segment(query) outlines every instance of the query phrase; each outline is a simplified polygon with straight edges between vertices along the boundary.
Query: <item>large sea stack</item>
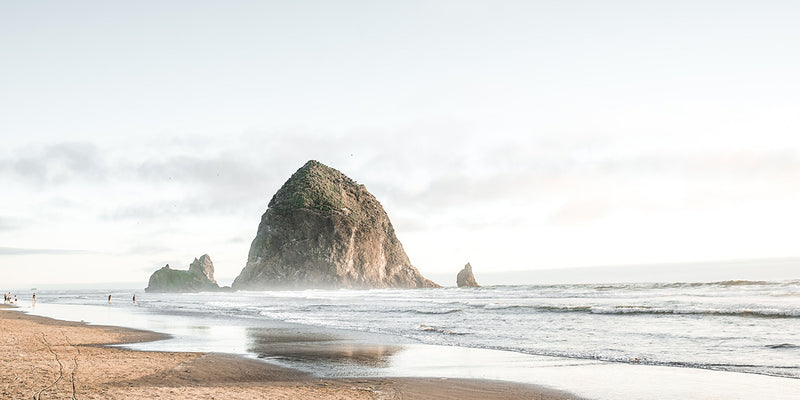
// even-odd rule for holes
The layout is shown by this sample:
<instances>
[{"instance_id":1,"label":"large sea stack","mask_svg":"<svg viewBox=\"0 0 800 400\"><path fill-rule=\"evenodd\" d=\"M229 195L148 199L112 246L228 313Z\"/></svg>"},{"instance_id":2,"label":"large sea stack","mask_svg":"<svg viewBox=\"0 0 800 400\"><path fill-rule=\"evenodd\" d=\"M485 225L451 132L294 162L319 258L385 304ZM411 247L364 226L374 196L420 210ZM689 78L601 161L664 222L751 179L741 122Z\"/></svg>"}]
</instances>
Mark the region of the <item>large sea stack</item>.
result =
<instances>
[{"instance_id":1,"label":"large sea stack","mask_svg":"<svg viewBox=\"0 0 800 400\"><path fill-rule=\"evenodd\" d=\"M188 270L172 270L168 264L155 272L151 275L146 292L188 292L215 291L220 289L214 278L214 267L209 255L205 254L199 258L195 258L190 265Z\"/></svg>"},{"instance_id":2,"label":"large sea stack","mask_svg":"<svg viewBox=\"0 0 800 400\"><path fill-rule=\"evenodd\" d=\"M246 266L232 284L233 289L244 290L326 288L412 288L439 287L435 283L425 278L411 264L384 209L374 196L362 186L338 171L312 159L295 172L273 197L261 219L256 236L251 245Z\"/></svg>"}]
</instances>

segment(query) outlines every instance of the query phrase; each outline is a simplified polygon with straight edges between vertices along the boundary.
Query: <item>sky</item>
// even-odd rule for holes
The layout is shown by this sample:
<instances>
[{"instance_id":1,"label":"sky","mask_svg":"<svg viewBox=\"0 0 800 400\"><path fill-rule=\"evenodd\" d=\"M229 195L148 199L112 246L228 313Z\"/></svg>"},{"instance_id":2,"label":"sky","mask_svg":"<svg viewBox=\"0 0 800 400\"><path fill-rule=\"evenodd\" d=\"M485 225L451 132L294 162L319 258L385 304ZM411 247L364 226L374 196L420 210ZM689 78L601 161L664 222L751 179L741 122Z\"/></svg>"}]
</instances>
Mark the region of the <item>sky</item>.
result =
<instances>
[{"instance_id":1,"label":"sky","mask_svg":"<svg viewBox=\"0 0 800 400\"><path fill-rule=\"evenodd\" d=\"M427 275L455 274L468 260L477 271L532 271L571 267L799 257L800 193L800 6L792 1L314 1L79 1L0 2L0 275L0 286L146 281L152 271L166 264L182 269L205 252L213 258L219 283L228 285L244 266L250 244L271 196L306 160L317 159L363 184L382 202L412 263Z\"/></svg>"}]
</instances>

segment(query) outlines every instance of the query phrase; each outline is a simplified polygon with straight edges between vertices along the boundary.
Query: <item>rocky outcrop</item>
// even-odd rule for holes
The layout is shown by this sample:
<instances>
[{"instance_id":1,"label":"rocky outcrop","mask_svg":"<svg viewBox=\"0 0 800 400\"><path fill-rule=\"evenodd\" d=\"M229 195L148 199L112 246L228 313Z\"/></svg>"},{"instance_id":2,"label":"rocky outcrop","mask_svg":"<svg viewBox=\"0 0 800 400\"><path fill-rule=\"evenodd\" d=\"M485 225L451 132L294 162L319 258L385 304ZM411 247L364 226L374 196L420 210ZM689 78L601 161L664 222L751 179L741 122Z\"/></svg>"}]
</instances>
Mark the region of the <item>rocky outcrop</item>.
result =
<instances>
[{"instance_id":1,"label":"rocky outcrop","mask_svg":"<svg viewBox=\"0 0 800 400\"><path fill-rule=\"evenodd\" d=\"M214 278L214 267L210 258L207 254L193 260L188 270L172 270L168 264L155 272L150 277L148 287L144 290L147 292L190 292L215 291L220 289Z\"/></svg>"},{"instance_id":2,"label":"rocky outcrop","mask_svg":"<svg viewBox=\"0 0 800 400\"><path fill-rule=\"evenodd\" d=\"M472 271L472 267L470 263L467 263L462 270L458 273L457 278L457 283L458 287L479 287L479 286L475 279Z\"/></svg>"},{"instance_id":3,"label":"rocky outcrop","mask_svg":"<svg viewBox=\"0 0 800 400\"><path fill-rule=\"evenodd\" d=\"M439 287L435 283L425 278L411 264L384 209L374 196L362 185L358 184L337 170L312 160L296 171L272 198L260 222L256 236L251 245L246 265L231 287L238 290L321 288L412 288Z\"/></svg>"},{"instance_id":4,"label":"rocky outcrop","mask_svg":"<svg viewBox=\"0 0 800 400\"><path fill-rule=\"evenodd\" d=\"M211 283L217 284L217 283L214 277L214 267L209 255L205 254L200 257L199 259L197 258L190 264L188 272L205 276Z\"/></svg>"}]
</instances>

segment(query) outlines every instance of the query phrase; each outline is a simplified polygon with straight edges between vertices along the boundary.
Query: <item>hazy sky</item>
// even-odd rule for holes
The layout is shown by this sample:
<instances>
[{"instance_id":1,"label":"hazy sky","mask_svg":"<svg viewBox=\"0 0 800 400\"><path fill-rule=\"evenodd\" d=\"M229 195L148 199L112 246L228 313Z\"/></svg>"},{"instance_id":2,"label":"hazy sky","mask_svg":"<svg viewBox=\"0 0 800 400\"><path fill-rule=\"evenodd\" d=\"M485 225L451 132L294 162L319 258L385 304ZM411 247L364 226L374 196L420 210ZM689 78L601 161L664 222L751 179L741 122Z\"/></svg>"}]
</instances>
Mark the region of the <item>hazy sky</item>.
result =
<instances>
[{"instance_id":1,"label":"hazy sky","mask_svg":"<svg viewBox=\"0 0 800 400\"><path fill-rule=\"evenodd\" d=\"M308 159L318 159L362 183L383 203L412 262L425 274L455 273L469 260L477 271L527 270L575 266L800 256L800 12L795 1L96 1L0 1L0 251L1 286L82 282L146 281L152 271L166 264L184 269L194 257L210 253L222 284L229 284L243 266L260 217L273 193Z\"/></svg>"}]
</instances>

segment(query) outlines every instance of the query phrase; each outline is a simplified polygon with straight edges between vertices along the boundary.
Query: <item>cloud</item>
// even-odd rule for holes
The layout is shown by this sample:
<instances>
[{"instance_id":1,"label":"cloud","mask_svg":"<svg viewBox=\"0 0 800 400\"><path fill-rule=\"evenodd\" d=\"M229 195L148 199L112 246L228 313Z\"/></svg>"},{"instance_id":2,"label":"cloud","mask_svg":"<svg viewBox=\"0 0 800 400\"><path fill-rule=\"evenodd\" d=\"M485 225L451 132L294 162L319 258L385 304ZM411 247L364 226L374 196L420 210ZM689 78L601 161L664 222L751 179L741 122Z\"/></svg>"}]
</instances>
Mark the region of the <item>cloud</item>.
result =
<instances>
[{"instance_id":1,"label":"cloud","mask_svg":"<svg viewBox=\"0 0 800 400\"><path fill-rule=\"evenodd\" d=\"M172 251L173 249L169 247L160 245L136 245L138 246L133 246L123 253L126 255L134 255L154 253L162 253Z\"/></svg>"},{"instance_id":2,"label":"cloud","mask_svg":"<svg viewBox=\"0 0 800 400\"><path fill-rule=\"evenodd\" d=\"M72 255L93 254L97 254L94 252L85 250L63 249L51 249L29 248L0 247L0 255Z\"/></svg>"},{"instance_id":3,"label":"cloud","mask_svg":"<svg viewBox=\"0 0 800 400\"><path fill-rule=\"evenodd\" d=\"M23 223L19 218L6 217L0 216L0 232L7 231L11 231L19 229L23 227Z\"/></svg>"},{"instance_id":4,"label":"cloud","mask_svg":"<svg viewBox=\"0 0 800 400\"><path fill-rule=\"evenodd\" d=\"M15 154L0 161L0 172L17 176L36 185L51 184L57 184L77 178L96 180L102 179L106 176L107 167L97 147L93 144L81 142L64 142L37 148L18 149Z\"/></svg>"},{"instance_id":5,"label":"cloud","mask_svg":"<svg viewBox=\"0 0 800 400\"><path fill-rule=\"evenodd\" d=\"M756 177L795 175L800 171L800 154L796 151L789 149L755 150L740 149L736 150L656 151L647 153L629 154L621 155L609 154L587 165L604 173L611 174L623 174L657 176L661 174L687 174L686 179L713 178L727 177L740 180Z\"/></svg>"},{"instance_id":6,"label":"cloud","mask_svg":"<svg viewBox=\"0 0 800 400\"><path fill-rule=\"evenodd\" d=\"M184 155L169 157L162 159L145 161L137 167L137 178L145 181L162 180L173 180L191 184L197 184L222 188L238 188L250 186L272 175L271 168L265 168L263 164L251 162L243 155L230 153L210 157L204 156L188 156Z\"/></svg>"},{"instance_id":7,"label":"cloud","mask_svg":"<svg viewBox=\"0 0 800 400\"><path fill-rule=\"evenodd\" d=\"M601 199L590 201L572 201L565 205L559 209L549 217L548 222L554 225L580 225L594 221L608 215L613 208L611 204Z\"/></svg>"},{"instance_id":8,"label":"cloud","mask_svg":"<svg viewBox=\"0 0 800 400\"><path fill-rule=\"evenodd\" d=\"M403 179L375 180L376 184L367 183L367 187L392 208L406 211L397 225L412 230L422 230L440 226L468 229L487 227L509 227L530 224L567 225L574 226L617 215L648 215L689 212L733 206L748 201L769 202L800 198L795 182L800 173L800 157L793 149L709 150L684 151L653 149L628 149L622 143L604 139L587 143L544 143L536 149L535 142L486 146L467 157L451 157L446 166L430 167L438 162L419 166L405 165L402 174L420 180L412 185ZM420 177L417 172L424 168L432 174ZM468 154L456 146L450 150L460 154ZM386 172L376 170L375 176ZM425 222L412 222L416 218Z\"/></svg>"},{"instance_id":9,"label":"cloud","mask_svg":"<svg viewBox=\"0 0 800 400\"><path fill-rule=\"evenodd\" d=\"M20 195L31 196L31 201L49 205L47 209L57 213L69 204L78 205L84 210L90 210L94 205L99 217L106 219L152 219L170 215L202 214L210 212L220 214L239 212L255 205L266 207L272 187L287 179L280 158L261 157L246 149L215 153L212 146L211 154L184 154L186 147L159 148L157 157L144 158L148 150L141 144L129 148L111 147L101 149L92 144L71 142L16 150L10 155L0 160L0 175L19 180ZM16 224L10 219L0 218L0 231L13 228Z\"/></svg>"},{"instance_id":10,"label":"cloud","mask_svg":"<svg viewBox=\"0 0 800 400\"><path fill-rule=\"evenodd\" d=\"M152 203L139 204L119 207L111 211L102 214L101 217L106 220L149 219L157 219L169 215L173 216L190 214L199 211L193 207L188 207L184 205L180 206L178 202L158 202Z\"/></svg>"},{"instance_id":11,"label":"cloud","mask_svg":"<svg viewBox=\"0 0 800 400\"><path fill-rule=\"evenodd\" d=\"M664 149L652 146L640 148L628 139L614 136L566 137L558 141L551 135L490 137L466 130L460 133L436 134L436 130L448 132L453 128L438 123L428 126L399 127L392 131L365 128L334 135L290 132L250 132L223 139L214 137L185 139L179 136L160 138L156 147L142 142L130 148L99 148L92 144L65 142L17 153L0 161L0 172L21 177L41 189L43 185L76 181L76 191L92 183L106 191L93 198L99 218L106 220L155 220L168 216L260 214L281 184L308 159L317 159L364 183L375 196L412 230L431 226L431 215L438 216L434 226L475 227L519 225L521 220L507 216L516 208L527 210L524 214L543 213L539 221L554 224L577 224L609 214L620 208L634 208L646 213L691 206L689 198L710 207L718 202L741 198L789 196L787 183L800 174L800 157L791 149L692 150ZM111 201L102 199L115 193L136 193ZM13 229L14 223L0 219L0 230ZM61 193L61 197L81 199L73 193ZM46 186L41 193L53 195Z\"/></svg>"},{"instance_id":12,"label":"cloud","mask_svg":"<svg viewBox=\"0 0 800 400\"><path fill-rule=\"evenodd\" d=\"M249 214L256 210L263 212L270 198L258 195L263 191L256 190L257 186L239 186L235 188L226 188L202 185L189 188L182 187L179 193L164 194L164 197L173 197L165 200L159 199L150 201L146 198L139 198L125 205L114 204L112 208L101 213L99 217L107 221L120 220L156 220L168 217L191 216L231 215L245 213Z\"/></svg>"}]
</instances>

